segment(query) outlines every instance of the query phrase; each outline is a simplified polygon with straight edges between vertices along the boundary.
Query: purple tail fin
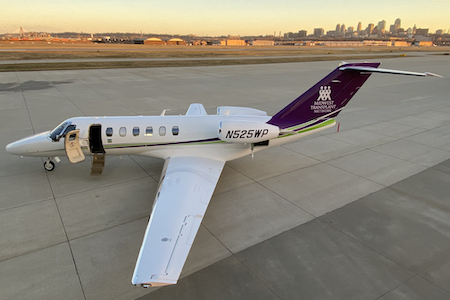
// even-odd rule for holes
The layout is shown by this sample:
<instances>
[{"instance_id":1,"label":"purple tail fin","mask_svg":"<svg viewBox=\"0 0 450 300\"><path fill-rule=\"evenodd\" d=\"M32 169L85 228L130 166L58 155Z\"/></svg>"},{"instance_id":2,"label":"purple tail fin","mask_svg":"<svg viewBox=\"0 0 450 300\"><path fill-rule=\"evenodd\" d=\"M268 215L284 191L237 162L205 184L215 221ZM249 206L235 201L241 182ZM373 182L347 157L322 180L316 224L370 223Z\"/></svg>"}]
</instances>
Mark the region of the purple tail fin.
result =
<instances>
[{"instance_id":1,"label":"purple tail fin","mask_svg":"<svg viewBox=\"0 0 450 300\"><path fill-rule=\"evenodd\" d=\"M340 70L340 68L354 66L377 68L381 63L354 63L340 66L287 106L280 111L269 120L268 123L282 128L286 128L320 118L330 118L335 117L348 102L369 77L372 73L363 71L349 70Z\"/></svg>"}]
</instances>

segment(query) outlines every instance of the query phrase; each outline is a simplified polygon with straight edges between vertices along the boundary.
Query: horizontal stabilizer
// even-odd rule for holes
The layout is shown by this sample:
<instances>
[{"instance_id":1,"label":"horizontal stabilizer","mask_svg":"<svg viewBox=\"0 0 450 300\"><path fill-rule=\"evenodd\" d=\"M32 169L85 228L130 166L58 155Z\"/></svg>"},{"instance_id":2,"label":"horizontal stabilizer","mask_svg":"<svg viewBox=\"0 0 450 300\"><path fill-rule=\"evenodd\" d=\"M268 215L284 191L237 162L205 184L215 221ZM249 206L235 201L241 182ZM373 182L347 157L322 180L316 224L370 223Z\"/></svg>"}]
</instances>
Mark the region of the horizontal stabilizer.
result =
<instances>
[{"instance_id":1,"label":"horizontal stabilizer","mask_svg":"<svg viewBox=\"0 0 450 300\"><path fill-rule=\"evenodd\" d=\"M339 68L339 70L344 71L356 71L361 72L380 73L384 73L401 75L422 76L422 77L429 76L442 78L442 76L437 74L426 72L420 73L422 72L415 72L396 70L378 68L361 66L344 66Z\"/></svg>"}]
</instances>

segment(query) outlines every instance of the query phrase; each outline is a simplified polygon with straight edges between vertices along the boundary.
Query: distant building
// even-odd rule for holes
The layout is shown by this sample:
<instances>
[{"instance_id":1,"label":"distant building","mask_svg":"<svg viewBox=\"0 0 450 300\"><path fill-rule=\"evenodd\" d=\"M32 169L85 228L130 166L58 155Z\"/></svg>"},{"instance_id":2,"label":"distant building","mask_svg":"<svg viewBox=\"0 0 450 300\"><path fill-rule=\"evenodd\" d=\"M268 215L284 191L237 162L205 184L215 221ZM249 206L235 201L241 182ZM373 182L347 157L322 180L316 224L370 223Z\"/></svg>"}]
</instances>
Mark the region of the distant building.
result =
<instances>
[{"instance_id":1,"label":"distant building","mask_svg":"<svg viewBox=\"0 0 450 300\"><path fill-rule=\"evenodd\" d=\"M367 40L363 41L364 46L392 46L392 42L390 41L376 41L370 40Z\"/></svg>"},{"instance_id":2,"label":"distant building","mask_svg":"<svg viewBox=\"0 0 450 300\"><path fill-rule=\"evenodd\" d=\"M438 35L442 35L444 33L442 29L438 29L438 31L437 29L435 34Z\"/></svg>"},{"instance_id":3,"label":"distant building","mask_svg":"<svg viewBox=\"0 0 450 300\"><path fill-rule=\"evenodd\" d=\"M378 23L377 27L378 33L379 35L383 35L385 33L386 29L386 22L387 21L383 20L379 22Z\"/></svg>"},{"instance_id":4,"label":"distant building","mask_svg":"<svg viewBox=\"0 0 450 300\"><path fill-rule=\"evenodd\" d=\"M146 39L145 39L143 43L143 44L148 45L164 45L166 44L165 41L162 40L158 38L154 37Z\"/></svg>"},{"instance_id":5,"label":"distant building","mask_svg":"<svg viewBox=\"0 0 450 300\"><path fill-rule=\"evenodd\" d=\"M307 36L307 31L305 30L301 30L296 33L290 32L285 34L284 37L288 39L294 39L303 38Z\"/></svg>"},{"instance_id":6,"label":"distant building","mask_svg":"<svg viewBox=\"0 0 450 300\"><path fill-rule=\"evenodd\" d=\"M414 46L420 46L429 47L433 46L433 42L431 41L415 41L414 44Z\"/></svg>"},{"instance_id":7,"label":"distant building","mask_svg":"<svg viewBox=\"0 0 450 300\"><path fill-rule=\"evenodd\" d=\"M254 46L274 46L275 42L272 40L255 40L250 43Z\"/></svg>"},{"instance_id":8,"label":"distant building","mask_svg":"<svg viewBox=\"0 0 450 300\"><path fill-rule=\"evenodd\" d=\"M187 44L186 41L183 40L178 38L173 38L167 41L167 45L185 45Z\"/></svg>"},{"instance_id":9,"label":"distant building","mask_svg":"<svg viewBox=\"0 0 450 300\"><path fill-rule=\"evenodd\" d=\"M415 34L418 35L424 36L428 36L428 33L429 29L427 28L428 29L418 28L420 29L416 29Z\"/></svg>"},{"instance_id":10,"label":"distant building","mask_svg":"<svg viewBox=\"0 0 450 300\"><path fill-rule=\"evenodd\" d=\"M315 28L314 31L314 36L316 37L320 37L324 36L324 29L322 28Z\"/></svg>"},{"instance_id":11,"label":"distant building","mask_svg":"<svg viewBox=\"0 0 450 300\"><path fill-rule=\"evenodd\" d=\"M206 45L208 44L207 41L203 40L194 40L193 42L192 40L192 45Z\"/></svg>"},{"instance_id":12,"label":"distant building","mask_svg":"<svg viewBox=\"0 0 450 300\"><path fill-rule=\"evenodd\" d=\"M219 43L223 46L245 46L246 44L244 40L236 39L227 39L225 40L221 40L221 43Z\"/></svg>"},{"instance_id":13,"label":"distant building","mask_svg":"<svg viewBox=\"0 0 450 300\"><path fill-rule=\"evenodd\" d=\"M300 38L308 36L307 35L307 31L305 30L300 30L298 33L298 37Z\"/></svg>"},{"instance_id":14,"label":"distant building","mask_svg":"<svg viewBox=\"0 0 450 300\"><path fill-rule=\"evenodd\" d=\"M362 31L362 24L363 23L359 22L357 27L357 31L358 33Z\"/></svg>"},{"instance_id":15,"label":"distant building","mask_svg":"<svg viewBox=\"0 0 450 300\"><path fill-rule=\"evenodd\" d=\"M393 42L393 46L398 47L408 47L412 45L410 43L406 41L397 40Z\"/></svg>"},{"instance_id":16,"label":"distant building","mask_svg":"<svg viewBox=\"0 0 450 300\"><path fill-rule=\"evenodd\" d=\"M341 31L341 27L339 23L338 25L337 23L335 31L335 36L339 36Z\"/></svg>"},{"instance_id":17,"label":"distant building","mask_svg":"<svg viewBox=\"0 0 450 300\"><path fill-rule=\"evenodd\" d=\"M373 33L374 28L374 24L373 23L369 23L371 24L368 24L368 26L366 30L367 34L370 35Z\"/></svg>"},{"instance_id":18,"label":"distant building","mask_svg":"<svg viewBox=\"0 0 450 300\"><path fill-rule=\"evenodd\" d=\"M398 32L401 26L401 19L397 18L392 26L391 24L390 27L389 32L392 34L398 34Z\"/></svg>"}]
</instances>

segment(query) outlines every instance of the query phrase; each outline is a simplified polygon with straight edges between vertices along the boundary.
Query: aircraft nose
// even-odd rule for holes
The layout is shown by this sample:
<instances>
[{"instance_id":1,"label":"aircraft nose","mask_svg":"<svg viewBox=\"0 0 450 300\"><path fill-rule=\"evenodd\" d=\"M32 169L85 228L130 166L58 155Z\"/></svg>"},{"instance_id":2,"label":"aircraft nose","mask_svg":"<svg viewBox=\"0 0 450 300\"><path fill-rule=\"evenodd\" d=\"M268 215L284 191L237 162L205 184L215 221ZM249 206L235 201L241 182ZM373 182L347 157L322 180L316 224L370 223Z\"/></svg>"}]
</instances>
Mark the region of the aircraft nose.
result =
<instances>
[{"instance_id":1,"label":"aircraft nose","mask_svg":"<svg viewBox=\"0 0 450 300\"><path fill-rule=\"evenodd\" d=\"M8 153L16 155L24 156L31 155L41 150L43 144L47 144L48 142L46 133L42 133L27 137L11 143L7 145L5 149Z\"/></svg>"},{"instance_id":2,"label":"aircraft nose","mask_svg":"<svg viewBox=\"0 0 450 300\"><path fill-rule=\"evenodd\" d=\"M26 153L27 153L26 144L25 140L20 140L11 143L7 145L5 149L8 153L16 155L22 155Z\"/></svg>"}]
</instances>

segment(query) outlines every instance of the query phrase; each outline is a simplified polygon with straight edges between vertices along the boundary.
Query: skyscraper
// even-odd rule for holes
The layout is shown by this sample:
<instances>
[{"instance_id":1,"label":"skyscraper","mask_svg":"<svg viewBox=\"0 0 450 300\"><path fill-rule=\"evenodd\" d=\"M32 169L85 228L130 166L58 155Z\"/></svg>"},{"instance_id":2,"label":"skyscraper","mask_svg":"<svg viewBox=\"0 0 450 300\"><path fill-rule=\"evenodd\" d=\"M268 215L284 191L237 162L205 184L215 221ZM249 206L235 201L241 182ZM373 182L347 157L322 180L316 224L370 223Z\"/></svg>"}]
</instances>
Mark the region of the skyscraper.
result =
<instances>
[{"instance_id":1,"label":"skyscraper","mask_svg":"<svg viewBox=\"0 0 450 300\"><path fill-rule=\"evenodd\" d=\"M340 34L341 29L340 24L337 24L336 27L335 32L335 36L339 36Z\"/></svg>"},{"instance_id":2,"label":"skyscraper","mask_svg":"<svg viewBox=\"0 0 450 300\"><path fill-rule=\"evenodd\" d=\"M371 35L374 29L374 25L375 24L371 23L369 24L368 25L368 26L366 30L368 35Z\"/></svg>"},{"instance_id":3,"label":"skyscraper","mask_svg":"<svg viewBox=\"0 0 450 300\"><path fill-rule=\"evenodd\" d=\"M357 26L357 32L360 33L358 32L362 31L362 24L360 21Z\"/></svg>"},{"instance_id":4,"label":"skyscraper","mask_svg":"<svg viewBox=\"0 0 450 300\"><path fill-rule=\"evenodd\" d=\"M324 34L324 29L322 28L315 28L314 31L314 36L319 37L323 36Z\"/></svg>"},{"instance_id":5,"label":"skyscraper","mask_svg":"<svg viewBox=\"0 0 450 300\"><path fill-rule=\"evenodd\" d=\"M394 25L391 25L390 28L390 32L393 34L397 34L399 29L400 29L401 25L401 19L399 18L397 18L394 23Z\"/></svg>"},{"instance_id":6,"label":"skyscraper","mask_svg":"<svg viewBox=\"0 0 450 300\"><path fill-rule=\"evenodd\" d=\"M383 20L379 22L378 21L378 25L377 28L379 33L386 29L386 22L387 21Z\"/></svg>"}]
</instances>

